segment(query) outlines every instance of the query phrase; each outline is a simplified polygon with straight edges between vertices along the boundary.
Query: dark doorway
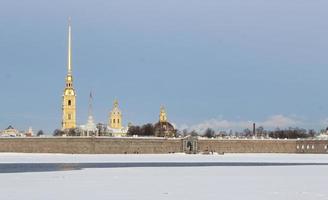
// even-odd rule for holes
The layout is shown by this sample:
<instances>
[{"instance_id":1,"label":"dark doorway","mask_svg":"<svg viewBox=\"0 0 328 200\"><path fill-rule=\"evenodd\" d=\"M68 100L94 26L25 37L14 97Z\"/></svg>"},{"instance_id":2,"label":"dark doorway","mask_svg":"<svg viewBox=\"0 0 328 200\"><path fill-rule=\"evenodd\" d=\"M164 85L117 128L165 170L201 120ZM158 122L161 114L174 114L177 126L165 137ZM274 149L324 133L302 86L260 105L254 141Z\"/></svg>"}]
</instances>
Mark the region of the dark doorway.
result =
<instances>
[{"instance_id":1,"label":"dark doorway","mask_svg":"<svg viewBox=\"0 0 328 200\"><path fill-rule=\"evenodd\" d=\"M190 141L188 141L187 144L187 148L189 152L192 152L193 148L192 142Z\"/></svg>"}]
</instances>

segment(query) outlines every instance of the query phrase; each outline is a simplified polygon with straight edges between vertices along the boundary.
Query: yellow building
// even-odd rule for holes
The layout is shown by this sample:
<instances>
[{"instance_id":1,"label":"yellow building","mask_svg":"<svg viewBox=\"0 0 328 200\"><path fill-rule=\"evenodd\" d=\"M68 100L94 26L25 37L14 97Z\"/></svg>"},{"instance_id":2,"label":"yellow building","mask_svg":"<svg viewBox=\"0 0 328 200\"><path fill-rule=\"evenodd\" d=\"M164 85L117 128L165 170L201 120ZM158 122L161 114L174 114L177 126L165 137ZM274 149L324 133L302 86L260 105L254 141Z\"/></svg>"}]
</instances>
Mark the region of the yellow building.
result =
<instances>
[{"instance_id":1,"label":"yellow building","mask_svg":"<svg viewBox=\"0 0 328 200\"><path fill-rule=\"evenodd\" d=\"M67 66L68 70L66 78L66 84L63 95L62 108L62 130L66 130L68 129L75 128L76 126L76 94L73 85L72 65L71 64L71 26L70 21L69 19L68 32L68 64Z\"/></svg>"},{"instance_id":2,"label":"yellow building","mask_svg":"<svg viewBox=\"0 0 328 200\"><path fill-rule=\"evenodd\" d=\"M112 110L109 115L108 125L107 129L108 128L109 133L113 136L121 137L122 136L126 136L128 129L122 126L122 113L119 108L118 102L116 99L114 102L114 106Z\"/></svg>"},{"instance_id":3,"label":"yellow building","mask_svg":"<svg viewBox=\"0 0 328 200\"><path fill-rule=\"evenodd\" d=\"M110 128L115 129L121 129L122 127L122 114L120 110L119 111L118 102L116 99L114 102L114 106L112 112L111 110L110 115L109 122Z\"/></svg>"},{"instance_id":4,"label":"yellow building","mask_svg":"<svg viewBox=\"0 0 328 200\"><path fill-rule=\"evenodd\" d=\"M10 125L9 127L2 131L0 131L0 136L3 137L13 137L22 136L22 134L20 134L20 132L12 126Z\"/></svg>"}]
</instances>

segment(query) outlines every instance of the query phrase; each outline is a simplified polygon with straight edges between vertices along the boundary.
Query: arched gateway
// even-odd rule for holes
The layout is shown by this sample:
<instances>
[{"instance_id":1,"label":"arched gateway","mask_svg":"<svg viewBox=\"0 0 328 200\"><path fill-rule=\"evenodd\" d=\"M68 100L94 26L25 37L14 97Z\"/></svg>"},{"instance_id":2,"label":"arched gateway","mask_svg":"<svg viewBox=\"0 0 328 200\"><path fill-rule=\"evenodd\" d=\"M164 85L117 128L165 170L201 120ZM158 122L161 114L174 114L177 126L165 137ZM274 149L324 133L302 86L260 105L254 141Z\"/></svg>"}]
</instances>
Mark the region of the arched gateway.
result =
<instances>
[{"instance_id":1,"label":"arched gateway","mask_svg":"<svg viewBox=\"0 0 328 200\"><path fill-rule=\"evenodd\" d=\"M183 139L183 152L190 154L194 154L198 153L198 138L196 137L190 136L188 136Z\"/></svg>"}]
</instances>

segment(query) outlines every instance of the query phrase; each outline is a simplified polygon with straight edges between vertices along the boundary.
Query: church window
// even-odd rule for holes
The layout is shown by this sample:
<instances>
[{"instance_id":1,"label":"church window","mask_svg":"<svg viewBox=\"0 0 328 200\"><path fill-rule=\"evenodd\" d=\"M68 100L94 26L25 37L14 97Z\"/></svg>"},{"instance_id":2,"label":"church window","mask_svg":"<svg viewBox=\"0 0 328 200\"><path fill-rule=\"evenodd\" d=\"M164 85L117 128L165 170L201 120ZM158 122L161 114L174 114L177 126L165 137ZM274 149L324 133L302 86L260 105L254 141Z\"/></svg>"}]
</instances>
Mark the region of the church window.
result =
<instances>
[{"instance_id":1,"label":"church window","mask_svg":"<svg viewBox=\"0 0 328 200\"><path fill-rule=\"evenodd\" d=\"M71 114L68 114L68 120L71 120Z\"/></svg>"},{"instance_id":2,"label":"church window","mask_svg":"<svg viewBox=\"0 0 328 200\"><path fill-rule=\"evenodd\" d=\"M117 123L120 123L120 121L121 120L117 119Z\"/></svg>"},{"instance_id":3,"label":"church window","mask_svg":"<svg viewBox=\"0 0 328 200\"><path fill-rule=\"evenodd\" d=\"M68 106L71 106L71 100L68 100Z\"/></svg>"},{"instance_id":4,"label":"church window","mask_svg":"<svg viewBox=\"0 0 328 200\"><path fill-rule=\"evenodd\" d=\"M113 119L113 123L115 123L115 119Z\"/></svg>"}]
</instances>

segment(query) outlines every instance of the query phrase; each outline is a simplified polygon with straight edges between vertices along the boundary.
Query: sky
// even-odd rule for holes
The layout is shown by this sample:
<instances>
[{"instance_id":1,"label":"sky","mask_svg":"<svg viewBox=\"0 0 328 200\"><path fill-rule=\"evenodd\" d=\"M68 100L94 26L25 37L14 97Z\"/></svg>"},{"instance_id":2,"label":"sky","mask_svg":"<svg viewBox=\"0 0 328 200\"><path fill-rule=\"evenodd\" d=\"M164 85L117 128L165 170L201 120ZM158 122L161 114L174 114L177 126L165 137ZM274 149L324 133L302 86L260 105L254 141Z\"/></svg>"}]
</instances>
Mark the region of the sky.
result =
<instances>
[{"instance_id":1,"label":"sky","mask_svg":"<svg viewBox=\"0 0 328 200\"><path fill-rule=\"evenodd\" d=\"M158 121L160 106L164 105L167 111L169 120L180 129L184 128L202 130L207 127L221 130L250 128L252 121L265 128L285 127L324 128L328 125L328 86L327 82L328 68L328 35L327 14L328 0L277 0L273 1L259 0L178 0L94 0L90 1L72 0L47 1L43 0L1 0L0 5L0 90L1 94L0 115L0 129L4 129L10 124L19 129L24 130L31 126L36 130L41 129L49 133L61 126L61 103L67 68L67 29L68 17L72 17L72 56L74 83L77 95L77 124L84 124L87 120L89 94L92 89L94 100L93 111L96 122L106 123L115 98L119 100L124 123L141 124Z\"/></svg>"}]
</instances>

